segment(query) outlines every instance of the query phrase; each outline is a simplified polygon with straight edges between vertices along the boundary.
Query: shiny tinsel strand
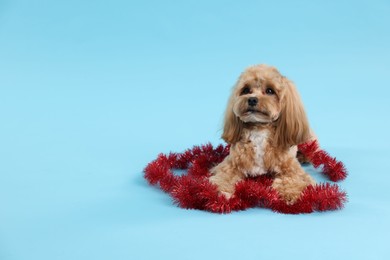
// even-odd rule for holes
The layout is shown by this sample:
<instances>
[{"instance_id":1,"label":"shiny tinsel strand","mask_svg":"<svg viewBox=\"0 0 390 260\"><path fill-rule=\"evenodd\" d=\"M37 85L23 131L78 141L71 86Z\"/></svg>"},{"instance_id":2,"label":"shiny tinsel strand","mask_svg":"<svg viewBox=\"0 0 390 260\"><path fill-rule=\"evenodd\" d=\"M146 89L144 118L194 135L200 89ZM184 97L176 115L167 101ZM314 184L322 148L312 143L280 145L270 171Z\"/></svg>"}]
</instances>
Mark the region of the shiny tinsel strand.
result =
<instances>
[{"instance_id":1,"label":"shiny tinsel strand","mask_svg":"<svg viewBox=\"0 0 390 260\"><path fill-rule=\"evenodd\" d=\"M202 146L196 146L181 153L159 154L157 159L148 164L144 170L144 176L150 184L160 187L164 191L171 195L175 204L183 208L204 210L217 213L228 213L232 211L243 210L253 207L269 208L276 212L290 214L310 213L316 211L336 210L342 208L347 199L346 193L340 190L338 186L326 183L308 187L303 191L299 200L293 205L286 204L272 187L272 177L268 175L247 179L238 183L232 197L228 199L217 192L217 187L208 181L209 169L223 160L229 153L229 146L218 145L215 149L210 143ZM325 151L319 149L317 142L311 142L298 146L301 152L312 161L313 165L317 168L322 165L324 173L333 181L343 180L347 174L344 164L329 156ZM173 173L172 169L187 169L187 175L178 176Z\"/></svg>"}]
</instances>

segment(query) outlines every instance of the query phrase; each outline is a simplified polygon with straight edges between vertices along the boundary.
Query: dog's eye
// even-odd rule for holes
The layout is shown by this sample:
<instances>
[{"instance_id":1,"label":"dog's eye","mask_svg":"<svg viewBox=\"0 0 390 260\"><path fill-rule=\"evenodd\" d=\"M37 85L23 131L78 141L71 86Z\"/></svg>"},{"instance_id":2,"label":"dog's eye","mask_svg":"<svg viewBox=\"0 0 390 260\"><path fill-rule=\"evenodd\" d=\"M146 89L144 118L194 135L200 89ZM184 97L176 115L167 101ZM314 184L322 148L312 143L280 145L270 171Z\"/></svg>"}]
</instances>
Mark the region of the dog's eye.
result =
<instances>
[{"instance_id":1,"label":"dog's eye","mask_svg":"<svg viewBox=\"0 0 390 260\"><path fill-rule=\"evenodd\" d=\"M266 94L269 95L274 95L275 93L275 91L271 88L268 87L266 90Z\"/></svg>"},{"instance_id":2,"label":"dog's eye","mask_svg":"<svg viewBox=\"0 0 390 260\"><path fill-rule=\"evenodd\" d=\"M241 95L245 95L250 93L250 87L248 86L246 86L242 89L241 94Z\"/></svg>"}]
</instances>

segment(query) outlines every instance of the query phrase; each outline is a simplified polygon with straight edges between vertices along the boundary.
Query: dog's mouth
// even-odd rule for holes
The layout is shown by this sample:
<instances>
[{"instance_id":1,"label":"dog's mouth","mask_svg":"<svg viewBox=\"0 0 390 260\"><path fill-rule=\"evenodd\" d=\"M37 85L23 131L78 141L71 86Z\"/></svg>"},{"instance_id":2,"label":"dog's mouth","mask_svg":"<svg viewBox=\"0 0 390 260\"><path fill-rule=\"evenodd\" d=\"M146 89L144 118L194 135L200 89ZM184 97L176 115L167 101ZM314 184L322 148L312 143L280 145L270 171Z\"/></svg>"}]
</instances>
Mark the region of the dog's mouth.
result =
<instances>
[{"instance_id":1,"label":"dog's mouth","mask_svg":"<svg viewBox=\"0 0 390 260\"><path fill-rule=\"evenodd\" d=\"M273 121L271 115L271 113L264 109L257 109L253 107L249 107L244 110L241 113L240 119L245 123L270 123Z\"/></svg>"},{"instance_id":2,"label":"dog's mouth","mask_svg":"<svg viewBox=\"0 0 390 260\"><path fill-rule=\"evenodd\" d=\"M261 114L261 115L269 117L270 116L269 112L263 110L259 110L251 108L248 108L245 112L245 114L249 115L250 114L256 113L257 114Z\"/></svg>"}]
</instances>

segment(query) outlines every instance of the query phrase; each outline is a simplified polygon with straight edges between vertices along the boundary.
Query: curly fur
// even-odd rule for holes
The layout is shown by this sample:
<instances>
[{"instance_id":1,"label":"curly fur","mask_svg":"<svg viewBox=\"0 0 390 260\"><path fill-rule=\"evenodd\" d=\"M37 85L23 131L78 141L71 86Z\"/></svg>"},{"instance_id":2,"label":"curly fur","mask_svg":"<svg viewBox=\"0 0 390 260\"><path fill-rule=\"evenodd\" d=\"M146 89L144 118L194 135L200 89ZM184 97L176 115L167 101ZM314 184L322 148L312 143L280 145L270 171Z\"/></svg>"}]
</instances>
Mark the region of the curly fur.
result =
<instances>
[{"instance_id":1,"label":"curly fur","mask_svg":"<svg viewBox=\"0 0 390 260\"><path fill-rule=\"evenodd\" d=\"M297 145L309 140L312 137L304 108L294 84L280 73L276 68L265 65L258 65L247 68L240 76L233 90L226 109L222 138L231 145L230 154L219 164L211 170L210 182L216 185L219 191L227 197L231 197L235 190L235 184L247 177L271 173L274 177L272 186L287 203L292 204L297 201L303 191L307 186L316 184L312 177L305 173L296 157L297 153Z\"/></svg>"}]
</instances>

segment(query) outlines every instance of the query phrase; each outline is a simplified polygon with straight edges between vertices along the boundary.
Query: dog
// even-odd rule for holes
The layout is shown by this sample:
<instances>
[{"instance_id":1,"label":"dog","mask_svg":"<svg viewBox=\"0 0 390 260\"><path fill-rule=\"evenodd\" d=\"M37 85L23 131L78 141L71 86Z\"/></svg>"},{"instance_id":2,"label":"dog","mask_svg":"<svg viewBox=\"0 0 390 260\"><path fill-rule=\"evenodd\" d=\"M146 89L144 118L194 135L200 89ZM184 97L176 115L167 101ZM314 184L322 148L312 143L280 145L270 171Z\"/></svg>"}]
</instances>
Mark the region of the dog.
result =
<instances>
[{"instance_id":1,"label":"dog","mask_svg":"<svg viewBox=\"0 0 390 260\"><path fill-rule=\"evenodd\" d=\"M297 157L298 152L297 145L307 141L315 139L309 126L308 120L301 100L296 88L292 82L281 74L276 68L262 64L249 67L241 74L231 94L226 110L222 137L230 146L230 153L222 162L211 169L211 175L209 181L217 186L219 192L229 198L234 196L235 184L246 178L267 174L271 174L273 178L272 188L276 190L281 198L288 204L294 204L299 198L302 192L307 186L316 184L314 179L304 171Z\"/></svg>"}]
</instances>

